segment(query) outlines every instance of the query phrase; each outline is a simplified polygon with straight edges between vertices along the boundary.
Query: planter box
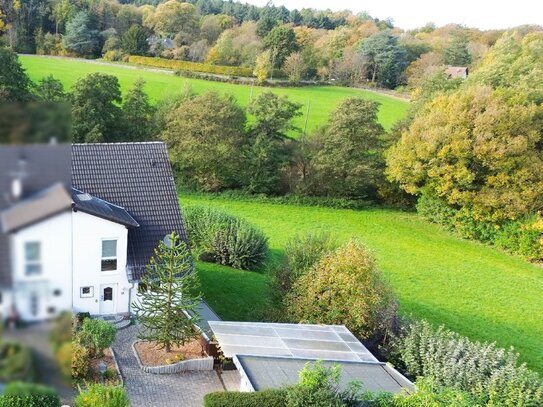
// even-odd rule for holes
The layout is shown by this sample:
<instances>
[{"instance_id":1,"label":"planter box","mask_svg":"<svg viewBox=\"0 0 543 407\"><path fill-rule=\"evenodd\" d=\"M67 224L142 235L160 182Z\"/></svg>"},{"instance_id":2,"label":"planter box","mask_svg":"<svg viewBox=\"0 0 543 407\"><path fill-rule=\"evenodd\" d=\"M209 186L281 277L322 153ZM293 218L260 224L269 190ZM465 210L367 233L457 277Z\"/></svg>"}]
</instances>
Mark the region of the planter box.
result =
<instances>
[{"instance_id":1,"label":"planter box","mask_svg":"<svg viewBox=\"0 0 543 407\"><path fill-rule=\"evenodd\" d=\"M132 344L132 349L137 360L141 370L147 373L158 374L170 374L191 371L200 371L213 370L214 362L213 357L209 356L198 359L191 359L182 361L168 365L152 366L144 366L141 361L135 346L139 341L137 341Z\"/></svg>"}]
</instances>

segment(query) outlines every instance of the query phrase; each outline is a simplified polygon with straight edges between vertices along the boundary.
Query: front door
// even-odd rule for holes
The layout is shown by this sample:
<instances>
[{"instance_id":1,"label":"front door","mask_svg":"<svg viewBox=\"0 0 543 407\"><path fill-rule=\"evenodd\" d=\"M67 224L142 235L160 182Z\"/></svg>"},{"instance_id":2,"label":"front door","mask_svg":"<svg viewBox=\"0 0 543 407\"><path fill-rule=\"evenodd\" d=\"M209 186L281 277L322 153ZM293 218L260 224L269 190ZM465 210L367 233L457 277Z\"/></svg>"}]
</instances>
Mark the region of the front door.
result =
<instances>
[{"instance_id":1,"label":"front door","mask_svg":"<svg viewBox=\"0 0 543 407\"><path fill-rule=\"evenodd\" d=\"M101 285L100 290L100 314L103 315L110 314L114 314L116 310L116 298L117 284L109 284L105 285Z\"/></svg>"}]
</instances>

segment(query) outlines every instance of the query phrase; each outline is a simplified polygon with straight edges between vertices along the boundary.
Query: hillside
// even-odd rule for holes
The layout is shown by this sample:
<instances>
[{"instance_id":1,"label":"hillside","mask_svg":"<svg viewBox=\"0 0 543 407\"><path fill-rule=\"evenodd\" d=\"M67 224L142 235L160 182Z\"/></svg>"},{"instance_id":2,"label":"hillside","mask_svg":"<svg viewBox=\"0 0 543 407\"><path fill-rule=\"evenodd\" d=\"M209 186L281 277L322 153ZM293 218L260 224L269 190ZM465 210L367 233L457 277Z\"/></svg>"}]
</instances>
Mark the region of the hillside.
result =
<instances>
[{"instance_id":1,"label":"hillside","mask_svg":"<svg viewBox=\"0 0 543 407\"><path fill-rule=\"evenodd\" d=\"M80 78L92 72L99 72L114 75L118 78L124 93L140 76L146 81L146 90L154 102L168 94L174 94L180 91L189 84L194 92L199 93L210 90L229 93L235 96L242 106L246 106L251 98L268 89L263 87L233 84L178 77L167 73L155 72L144 69L129 69L123 65L117 66L94 64L88 61L68 59L53 59L39 56L21 55L20 60L31 79L35 82L44 77L51 75L63 82L64 86L68 89ZM304 127L307 104L310 103L309 119L307 121L307 131L310 132L325 123L330 113L341 100L347 97L356 96L380 102L379 119L383 126L388 129L406 113L409 103L390 96L368 91L350 88L326 86L313 86L298 88L272 88L273 92L282 95L287 95L291 100L303 105L304 116L299 117L294 120L294 124L300 128Z\"/></svg>"},{"instance_id":2,"label":"hillside","mask_svg":"<svg viewBox=\"0 0 543 407\"><path fill-rule=\"evenodd\" d=\"M181 205L209 204L245 218L262 229L269 237L272 256L276 259L282 255L284 245L291 236L308 231L328 231L342 242L354 236L373 250L383 271L390 280L398 296L402 313L429 320L435 324L442 324L475 340L495 342L502 347L514 346L526 363L534 369L543 372L542 340L543 336L543 321L540 317L540 311L543 307L543 273L540 268L488 246L458 238L410 213L379 209L359 211L214 199L204 196L181 196ZM267 294L266 276L256 273L244 272L205 263L199 263L205 297L222 317L232 319L249 319L264 306Z\"/></svg>"}]
</instances>

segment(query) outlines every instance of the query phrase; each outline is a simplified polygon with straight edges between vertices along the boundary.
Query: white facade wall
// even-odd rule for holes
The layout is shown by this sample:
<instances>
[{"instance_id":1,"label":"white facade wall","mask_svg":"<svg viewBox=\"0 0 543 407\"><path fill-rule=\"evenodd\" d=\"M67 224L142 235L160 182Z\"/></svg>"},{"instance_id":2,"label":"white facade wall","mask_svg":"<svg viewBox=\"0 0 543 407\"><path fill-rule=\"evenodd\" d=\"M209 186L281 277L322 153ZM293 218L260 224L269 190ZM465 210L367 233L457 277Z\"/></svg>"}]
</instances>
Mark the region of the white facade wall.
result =
<instances>
[{"instance_id":1,"label":"white facade wall","mask_svg":"<svg viewBox=\"0 0 543 407\"><path fill-rule=\"evenodd\" d=\"M128 231L125 226L100 218L81 212L73 212L73 312L88 312L92 315L122 313L128 313L130 309L130 301L132 284L128 282L126 269L127 255L127 245ZM102 240L117 239L117 270L111 271L101 271L102 247ZM111 287L113 292L113 304L104 302L103 291L105 287ZM81 287L92 287L92 297L82 298L81 293Z\"/></svg>"},{"instance_id":2,"label":"white facade wall","mask_svg":"<svg viewBox=\"0 0 543 407\"><path fill-rule=\"evenodd\" d=\"M6 293L2 305L6 308L3 313L4 317L10 315L12 300L16 307L17 311L22 318L29 321L51 318L63 310L71 310L72 298L72 220L71 211L67 211L60 214L25 228L12 235L10 239L10 245L13 275L13 289L11 293ZM39 263L42 271L36 275L26 275L25 244L35 242L40 244L40 256Z\"/></svg>"}]
</instances>

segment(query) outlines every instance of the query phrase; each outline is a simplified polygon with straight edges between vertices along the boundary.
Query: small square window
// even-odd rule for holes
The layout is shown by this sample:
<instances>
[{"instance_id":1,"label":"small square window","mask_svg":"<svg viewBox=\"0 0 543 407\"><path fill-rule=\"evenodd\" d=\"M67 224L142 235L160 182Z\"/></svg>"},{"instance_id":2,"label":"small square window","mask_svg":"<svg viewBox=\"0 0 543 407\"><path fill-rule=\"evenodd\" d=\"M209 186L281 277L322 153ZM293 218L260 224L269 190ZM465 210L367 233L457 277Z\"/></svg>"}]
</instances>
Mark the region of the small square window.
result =
<instances>
[{"instance_id":1,"label":"small square window","mask_svg":"<svg viewBox=\"0 0 543 407\"><path fill-rule=\"evenodd\" d=\"M81 287L80 292L80 297L83 298L92 298L94 295L92 286L88 286L84 287Z\"/></svg>"},{"instance_id":2,"label":"small square window","mask_svg":"<svg viewBox=\"0 0 543 407\"><path fill-rule=\"evenodd\" d=\"M61 291L60 289L56 289L53 291L53 295L58 297L59 296L60 296L62 292Z\"/></svg>"}]
</instances>

